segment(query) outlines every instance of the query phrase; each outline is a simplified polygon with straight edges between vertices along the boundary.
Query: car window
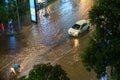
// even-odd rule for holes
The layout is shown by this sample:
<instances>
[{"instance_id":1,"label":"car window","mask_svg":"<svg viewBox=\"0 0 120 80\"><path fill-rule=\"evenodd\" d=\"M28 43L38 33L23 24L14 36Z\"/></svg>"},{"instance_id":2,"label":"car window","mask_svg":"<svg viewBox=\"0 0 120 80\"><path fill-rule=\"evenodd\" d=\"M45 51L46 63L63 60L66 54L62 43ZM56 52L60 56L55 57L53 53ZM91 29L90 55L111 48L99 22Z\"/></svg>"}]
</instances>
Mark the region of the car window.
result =
<instances>
[{"instance_id":1,"label":"car window","mask_svg":"<svg viewBox=\"0 0 120 80\"><path fill-rule=\"evenodd\" d=\"M81 29L88 24L86 23L85 23L81 25L80 29Z\"/></svg>"},{"instance_id":2,"label":"car window","mask_svg":"<svg viewBox=\"0 0 120 80\"><path fill-rule=\"evenodd\" d=\"M71 27L74 29L79 29L80 27L80 25L76 24L75 24Z\"/></svg>"}]
</instances>

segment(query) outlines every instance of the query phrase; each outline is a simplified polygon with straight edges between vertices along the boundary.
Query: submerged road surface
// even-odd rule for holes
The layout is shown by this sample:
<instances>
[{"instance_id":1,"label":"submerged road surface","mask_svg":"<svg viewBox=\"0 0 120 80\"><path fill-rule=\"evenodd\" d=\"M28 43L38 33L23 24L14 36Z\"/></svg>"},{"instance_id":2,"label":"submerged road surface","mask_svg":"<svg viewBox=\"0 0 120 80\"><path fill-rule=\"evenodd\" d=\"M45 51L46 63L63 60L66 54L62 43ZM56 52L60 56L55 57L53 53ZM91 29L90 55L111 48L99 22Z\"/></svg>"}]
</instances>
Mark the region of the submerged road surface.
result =
<instances>
[{"instance_id":1,"label":"submerged road surface","mask_svg":"<svg viewBox=\"0 0 120 80\"><path fill-rule=\"evenodd\" d=\"M33 65L41 63L47 63L49 62L53 64L60 64L67 73L70 78L70 80L96 80L95 76L96 77L94 72L87 72L82 64L81 60L79 56L83 49L87 44L86 42L89 35L91 31L87 32L86 32L77 38L71 37L69 36L67 32L70 27L78 20L83 19L89 19L88 17L88 13L91 8L93 4L93 0L59 0L49 6L47 8L49 15L47 18L43 16L45 12L44 13L44 9L39 11L38 14L38 23L36 24L32 24L32 23L27 26L22 26L22 29L20 34L15 36L2 36L0 39L0 76L6 80L9 80L9 73L8 75L9 69L10 67L13 62L19 63L22 67L22 71L19 76L26 75L27 75L30 69L32 69Z\"/></svg>"}]
</instances>

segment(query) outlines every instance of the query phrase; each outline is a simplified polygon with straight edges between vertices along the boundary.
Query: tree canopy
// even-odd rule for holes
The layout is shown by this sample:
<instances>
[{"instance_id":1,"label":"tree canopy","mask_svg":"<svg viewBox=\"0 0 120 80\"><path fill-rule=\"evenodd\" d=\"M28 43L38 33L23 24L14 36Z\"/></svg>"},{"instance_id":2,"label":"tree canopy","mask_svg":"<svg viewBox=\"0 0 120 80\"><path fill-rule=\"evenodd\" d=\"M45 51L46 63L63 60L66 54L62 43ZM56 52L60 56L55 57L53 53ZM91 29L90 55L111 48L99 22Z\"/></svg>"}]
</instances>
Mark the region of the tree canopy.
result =
<instances>
[{"instance_id":1,"label":"tree canopy","mask_svg":"<svg viewBox=\"0 0 120 80\"><path fill-rule=\"evenodd\" d=\"M18 6L19 15L22 16L28 13L29 11L29 0L8 0L8 3L5 3L5 0L0 0L0 20L4 21L5 22L6 22L10 19L16 19L17 13L17 8Z\"/></svg>"},{"instance_id":2,"label":"tree canopy","mask_svg":"<svg viewBox=\"0 0 120 80\"><path fill-rule=\"evenodd\" d=\"M90 20L91 23L96 27L94 31L89 40L89 44L87 48L83 51L82 58L83 63L85 67L89 70L94 70L97 74L98 78L102 77L104 75L108 75L107 71L109 70L110 72L110 69L112 73L111 76L112 77L116 78L118 80L118 79L120 75L120 69L117 67L120 67L120 49L119 50L120 46L120 0L98 0L97 3L92 8L89 14Z\"/></svg>"},{"instance_id":3,"label":"tree canopy","mask_svg":"<svg viewBox=\"0 0 120 80\"><path fill-rule=\"evenodd\" d=\"M29 73L28 78L25 79L28 80L69 80L69 78L67 76L66 72L62 69L60 65L57 65L57 64L53 66L49 63L47 64L41 64L35 65L31 71ZM17 80L21 80L23 79L19 79Z\"/></svg>"}]
</instances>

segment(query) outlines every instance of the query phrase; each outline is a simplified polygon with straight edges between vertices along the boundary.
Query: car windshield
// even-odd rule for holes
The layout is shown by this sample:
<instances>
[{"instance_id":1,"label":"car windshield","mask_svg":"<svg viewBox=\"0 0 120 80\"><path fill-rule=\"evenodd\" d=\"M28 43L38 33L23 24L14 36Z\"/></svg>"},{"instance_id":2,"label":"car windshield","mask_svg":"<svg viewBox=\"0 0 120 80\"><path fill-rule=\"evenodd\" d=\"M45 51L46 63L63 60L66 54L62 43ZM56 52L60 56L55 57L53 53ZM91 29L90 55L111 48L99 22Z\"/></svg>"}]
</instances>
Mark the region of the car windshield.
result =
<instances>
[{"instance_id":1,"label":"car windshield","mask_svg":"<svg viewBox=\"0 0 120 80\"><path fill-rule=\"evenodd\" d=\"M81 27L79 26L81 25L75 24L72 26L72 28L77 30Z\"/></svg>"}]
</instances>

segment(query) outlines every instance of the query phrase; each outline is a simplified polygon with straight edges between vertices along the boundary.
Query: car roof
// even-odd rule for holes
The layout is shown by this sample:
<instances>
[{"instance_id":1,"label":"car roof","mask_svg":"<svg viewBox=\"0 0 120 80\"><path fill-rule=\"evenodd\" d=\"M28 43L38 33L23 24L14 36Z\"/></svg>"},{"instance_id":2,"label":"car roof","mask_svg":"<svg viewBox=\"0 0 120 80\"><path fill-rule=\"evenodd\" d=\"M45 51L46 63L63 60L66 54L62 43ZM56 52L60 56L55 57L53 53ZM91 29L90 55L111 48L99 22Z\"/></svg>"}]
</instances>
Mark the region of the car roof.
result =
<instances>
[{"instance_id":1,"label":"car roof","mask_svg":"<svg viewBox=\"0 0 120 80\"><path fill-rule=\"evenodd\" d=\"M84 23L89 23L89 21L87 20L80 20L76 22L76 24L81 25Z\"/></svg>"}]
</instances>

